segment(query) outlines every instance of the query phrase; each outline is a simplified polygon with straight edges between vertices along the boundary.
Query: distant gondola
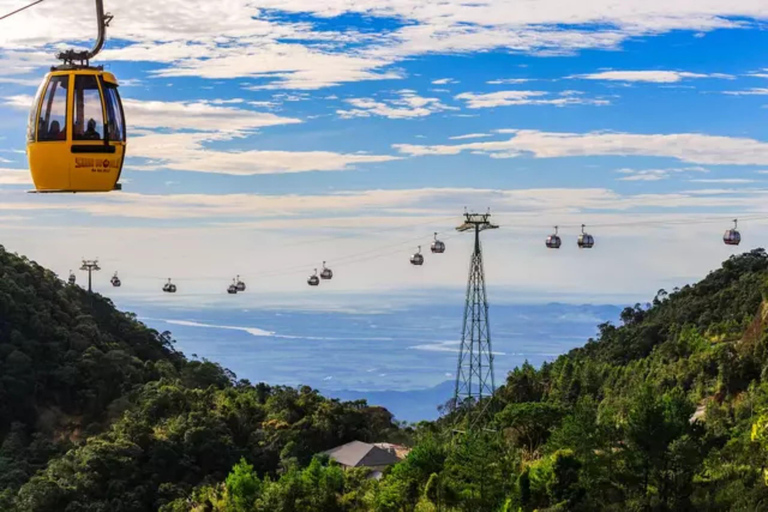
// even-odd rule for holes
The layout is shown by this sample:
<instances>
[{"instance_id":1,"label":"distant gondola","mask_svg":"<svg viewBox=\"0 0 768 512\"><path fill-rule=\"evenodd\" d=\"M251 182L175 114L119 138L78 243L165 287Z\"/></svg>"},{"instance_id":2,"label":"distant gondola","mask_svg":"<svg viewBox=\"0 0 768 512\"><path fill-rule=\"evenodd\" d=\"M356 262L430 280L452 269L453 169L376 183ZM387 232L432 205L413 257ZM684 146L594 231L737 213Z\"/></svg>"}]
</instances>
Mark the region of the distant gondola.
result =
<instances>
[{"instance_id":1,"label":"distant gondola","mask_svg":"<svg viewBox=\"0 0 768 512\"><path fill-rule=\"evenodd\" d=\"M176 285L172 283L170 278L169 278L167 283L163 286L162 291L168 293L174 293L178 290L177 289Z\"/></svg>"},{"instance_id":2,"label":"distant gondola","mask_svg":"<svg viewBox=\"0 0 768 512\"><path fill-rule=\"evenodd\" d=\"M417 253L413 254L410 259L410 262L412 265L419 266L423 265L424 261L424 257L421 253L421 246L418 246L418 249Z\"/></svg>"},{"instance_id":3,"label":"distant gondola","mask_svg":"<svg viewBox=\"0 0 768 512\"><path fill-rule=\"evenodd\" d=\"M723 238L724 244L732 246L738 246L741 241L741 237L740 233L737 228L738 219L733 219L734 227L731 229L725 231Z\"/></svg>"},{"instance_id":4,"label":"distant gondola","mask_svg":"<svg viewBox=\"0 0 768 512\"><path fill-rule=\"evenodd\" d=\"M548 236L545 243L547 248L554 249L559 249L561 246L561 239L558 234L558 226L554 226L554 233Z\"/></svg>"},{"instance_id":5,"label":"distant gondola","mask_svg":"<svg viewBox=\"0 0 768 512\"><path fill-rule=\"evenodd\" d=\"M321 273L320 274L320 278L324 280L331 280L333 277L333 272L330 268L326 267L326 263L327 262L323 261L323 269Z\"/></svg>"},{"instance_id":6,"label":"distant gondola","mask_svg":"<svg viewBox=\"0 0 768 512\"><path fill-rule=\"evenodd\" d=\"M116 271L110 280L110 281L113 287L120 287L121 285L121 281L118 276L118 274Z\"/></svg>"},{"instance_id":7,"label":"distant gondola","mask_svg":"<svg viewBox=\"0 0 768 512\"><path fill-rule=\"evenodd\" d=\"M307 283L311 286L317 286L320 284L320 280L317 273L317 269L315 269L314 274L308 278Z\"/></svg>"},{"instance_id":8,"label":"distant gondola","mask_svg":"<svg viewBox=\"0 0 768 512\"><path fill-rule=\"evenodd\" d=\"M434 234L434 240L431 245L431 252L437 254L441 254L445 252L446 247L444 242L440 241L437 237L438 233L436 231Z\"/></svg>"},{"instance_id":9,"label":"distant gondola","mask_svg":"<svg viewBox=\"0 0 768 512\"><path fill-rule=\"evenodd\" d=\"M583 224L581 225L582 231L577 240L577 244L579 248L588 249L594 247L594 240L593 236L585 232L585 225Z\"/></svg>"}]
</instances>

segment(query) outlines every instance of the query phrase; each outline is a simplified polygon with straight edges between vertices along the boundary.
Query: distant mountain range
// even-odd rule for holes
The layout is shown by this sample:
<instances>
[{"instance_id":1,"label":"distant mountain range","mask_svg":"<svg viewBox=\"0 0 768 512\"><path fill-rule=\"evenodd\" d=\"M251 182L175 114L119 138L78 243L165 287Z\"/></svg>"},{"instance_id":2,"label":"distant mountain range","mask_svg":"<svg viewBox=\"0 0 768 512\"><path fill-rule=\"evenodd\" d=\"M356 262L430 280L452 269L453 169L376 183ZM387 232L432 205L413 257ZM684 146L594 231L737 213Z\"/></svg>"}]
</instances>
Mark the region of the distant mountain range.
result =
<instances>
[{"instance_id":1,"label":"distant mountain range","mask_svg":"<svg viewBox=\"0 0 768 512\"><path fill-rule=\"evenodd\" d=\"M330 390L320 389L321 393L326 396L343 400L353 400L366 399L368 403L382 406L394 413L397 419L402 421L415 422L423 420L433 420L439 417L438 406L453 397L455 382L451 381L445 381L433 387L424 389L417 389L406 391L367 391L341 390Z\"/></svg>"}]
</instances>

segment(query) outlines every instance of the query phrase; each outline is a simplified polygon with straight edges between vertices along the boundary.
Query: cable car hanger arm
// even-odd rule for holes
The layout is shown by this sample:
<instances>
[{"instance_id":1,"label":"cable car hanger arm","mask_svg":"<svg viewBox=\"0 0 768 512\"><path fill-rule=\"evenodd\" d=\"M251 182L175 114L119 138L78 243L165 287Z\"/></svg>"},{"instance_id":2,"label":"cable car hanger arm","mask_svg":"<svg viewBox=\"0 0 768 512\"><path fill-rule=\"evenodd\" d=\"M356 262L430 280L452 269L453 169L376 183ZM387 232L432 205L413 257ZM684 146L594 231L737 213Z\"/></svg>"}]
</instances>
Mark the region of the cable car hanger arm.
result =
<instances>
[{"instance_id":1,"label":"cable car hanger arm","mask_svg":"<svg viewBox=\"0 0 768 512\"><path fill-rule=\"evenodd\" d=\"M103 0L95 0L96 4L96 13L98 30L98 34L93 46L89 51L79 51L71 49L58 54L57 59L62 60L65 65L72 65L76 60L82 64L87 63L101 51L104 45L106 36L106 29L113 18L112 14L104 13Z\"/></svg>"}]
</instances>

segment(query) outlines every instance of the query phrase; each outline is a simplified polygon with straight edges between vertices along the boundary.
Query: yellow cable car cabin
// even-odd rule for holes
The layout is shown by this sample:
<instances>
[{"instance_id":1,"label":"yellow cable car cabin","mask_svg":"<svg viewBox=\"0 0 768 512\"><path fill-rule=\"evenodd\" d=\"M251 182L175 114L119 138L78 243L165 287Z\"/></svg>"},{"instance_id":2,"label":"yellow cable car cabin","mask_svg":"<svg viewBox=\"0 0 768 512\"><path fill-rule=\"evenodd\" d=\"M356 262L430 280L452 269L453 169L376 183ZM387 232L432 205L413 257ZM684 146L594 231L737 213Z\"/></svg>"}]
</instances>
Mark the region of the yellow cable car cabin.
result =
<instances>
[{"instance_id":1,"label":"yellow cable car cabin","mask_svg":"<svg viewBox=\"0 0 768 512\"><path fill-rule=\"evenodd\" d=\"M45 78L37 94L30 114L27 133L27 152L31 174L37 192L103 192L121 189L119 179L125 155L126 135L123 110L116 78L110 73L99 68L65 65L52 70Z\"/></svg>"}]
</instances>

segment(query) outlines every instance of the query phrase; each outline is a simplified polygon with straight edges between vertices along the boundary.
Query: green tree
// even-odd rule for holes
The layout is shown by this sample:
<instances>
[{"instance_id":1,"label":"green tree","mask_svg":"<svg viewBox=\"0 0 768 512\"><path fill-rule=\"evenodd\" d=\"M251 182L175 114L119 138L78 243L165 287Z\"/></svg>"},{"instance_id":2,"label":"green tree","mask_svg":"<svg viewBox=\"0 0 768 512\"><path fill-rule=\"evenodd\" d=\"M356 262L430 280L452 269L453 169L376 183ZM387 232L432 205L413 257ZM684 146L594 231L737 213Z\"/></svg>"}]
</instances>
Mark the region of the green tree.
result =
<instances>
[{"instance_id":1,"label":"green tree","mask_svg":"<svg viewBox=\"0 0 768 512\"><path fill-rule=\"evenodd\" d=\"M496 424L509 433L514 444L523 449L531 456L535 456L539 449L547 440L550 434L559 424L564 415L564 409L557 405L539 402L531 402L527 403L514 403L509 405L496 416Z\"/></svg>"},{"instance_id":2,"label":"green tree","mask_svg":"<svg viewBox=\"0 0 768 512\"><path fill-rule=\"evenodd\" d=\"M226 484L227 495L229 499L229 507L232 512L249 512L252 508L261 490L261 482L253 470L253 465L247 463L245 459L241 458L240 462L233 467L225 482Z\"/></svg>"}]
</instances>

